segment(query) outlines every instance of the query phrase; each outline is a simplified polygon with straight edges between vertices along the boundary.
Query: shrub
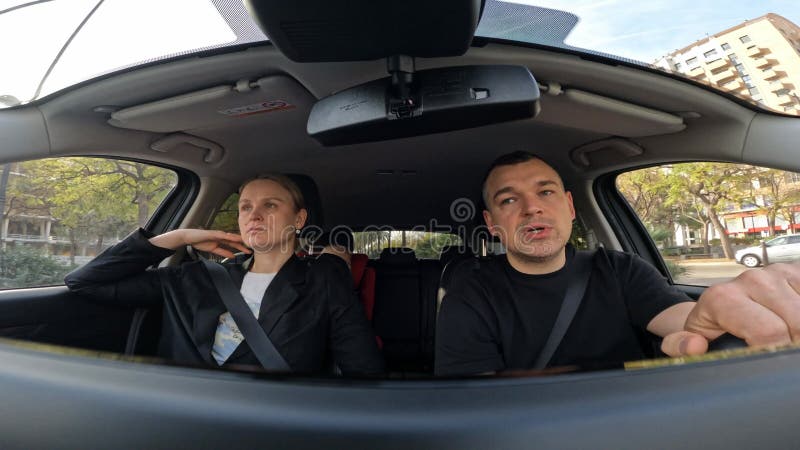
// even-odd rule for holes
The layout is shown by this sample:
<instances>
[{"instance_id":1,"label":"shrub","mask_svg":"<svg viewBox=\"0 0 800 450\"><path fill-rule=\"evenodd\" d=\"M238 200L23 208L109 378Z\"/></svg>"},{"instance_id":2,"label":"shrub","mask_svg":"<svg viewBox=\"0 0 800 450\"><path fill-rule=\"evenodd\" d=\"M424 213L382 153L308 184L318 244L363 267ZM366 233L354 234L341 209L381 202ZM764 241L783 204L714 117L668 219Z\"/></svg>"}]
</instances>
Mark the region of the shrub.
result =
<instances>
[{"instance_id":1,"label":"shrub","mask_svg":"<svg viewBox=\"0 0 800 450\"><path fill-rule=\"evenodd\" d=\"M0 252L0 288L4 289L63 284L63 277L77 266L66 265L46 254L42 251L28 246L21 245L7 248L4 252Z\"/></svg>"}]
</instances>

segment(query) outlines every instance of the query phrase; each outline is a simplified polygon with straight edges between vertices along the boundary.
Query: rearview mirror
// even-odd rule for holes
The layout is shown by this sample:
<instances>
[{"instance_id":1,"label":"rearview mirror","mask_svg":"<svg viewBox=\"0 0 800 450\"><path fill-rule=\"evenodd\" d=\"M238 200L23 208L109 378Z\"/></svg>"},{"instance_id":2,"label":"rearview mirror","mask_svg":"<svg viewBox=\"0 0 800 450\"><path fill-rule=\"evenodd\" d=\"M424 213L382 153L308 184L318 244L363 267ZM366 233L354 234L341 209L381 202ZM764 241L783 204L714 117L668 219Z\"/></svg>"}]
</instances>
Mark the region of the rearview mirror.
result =
<instances>
[{"instance_id":1,"label":"rearview mirror","mask_svg":"<svg viewBox=\"0 0 800 450\"><path fill-rule=\"evenodd\" d=\"M465 66L417 71L404 92L399 93L390 76L350 88L319 100L312 108L307 125L307 133L325 146L350 144L391 139L456 130L533 117L539 112L539 87L527 67L503 65L488 66Z\"/></svg>"}]
</instances>

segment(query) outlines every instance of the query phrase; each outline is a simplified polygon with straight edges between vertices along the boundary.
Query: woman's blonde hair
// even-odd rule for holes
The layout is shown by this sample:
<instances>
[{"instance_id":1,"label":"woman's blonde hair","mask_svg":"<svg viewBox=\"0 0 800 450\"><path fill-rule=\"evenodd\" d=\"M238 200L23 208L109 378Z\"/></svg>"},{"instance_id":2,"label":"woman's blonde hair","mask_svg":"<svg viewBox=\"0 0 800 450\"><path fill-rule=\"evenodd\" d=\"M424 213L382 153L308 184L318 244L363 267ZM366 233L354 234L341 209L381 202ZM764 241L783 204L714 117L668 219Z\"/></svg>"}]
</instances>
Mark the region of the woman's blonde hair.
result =
<instances>
[{"instance_id":1,"label":"woman's blonde hair","mask_svg":"<svg viewBox=\"0 0 800 450\"><path fill-rule=\"evenodd\" d=\"M305 201L302 193L299 187L292 179L285 175L276 173L266 173L248 179L243 182L238 189L238 193L241 194L244 188L251 182L259 180L269 180L278 184L289 192L295 207L295 211L299 211L301 209L306 209Z\"/></svg>"}]
</instances>

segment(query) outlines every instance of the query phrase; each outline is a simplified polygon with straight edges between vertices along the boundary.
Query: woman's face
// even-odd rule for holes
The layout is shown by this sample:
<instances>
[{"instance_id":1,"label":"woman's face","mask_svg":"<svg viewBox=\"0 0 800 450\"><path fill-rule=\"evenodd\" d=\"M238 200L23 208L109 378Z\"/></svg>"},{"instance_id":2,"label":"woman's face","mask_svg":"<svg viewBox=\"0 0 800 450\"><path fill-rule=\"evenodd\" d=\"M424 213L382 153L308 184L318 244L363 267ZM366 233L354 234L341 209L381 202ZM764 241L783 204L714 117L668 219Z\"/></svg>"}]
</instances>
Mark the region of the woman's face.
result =
<instances>
[{"instance_id":1,"label":"woman's face","mask_svg":"<svg viewBox=\"0 0 800 450\"><path fill-rule=\"evenodd\" d=\"M259 253L278 251L282 253L294 252L295 236L295 230L302 228L308 215L305 209L297 210L295 204L289 191L273 180L258 179L248 183L241 191L238 206L238 223L241 236L245 244L253 248L254 252Z\"/></svg>"}]
</instances>

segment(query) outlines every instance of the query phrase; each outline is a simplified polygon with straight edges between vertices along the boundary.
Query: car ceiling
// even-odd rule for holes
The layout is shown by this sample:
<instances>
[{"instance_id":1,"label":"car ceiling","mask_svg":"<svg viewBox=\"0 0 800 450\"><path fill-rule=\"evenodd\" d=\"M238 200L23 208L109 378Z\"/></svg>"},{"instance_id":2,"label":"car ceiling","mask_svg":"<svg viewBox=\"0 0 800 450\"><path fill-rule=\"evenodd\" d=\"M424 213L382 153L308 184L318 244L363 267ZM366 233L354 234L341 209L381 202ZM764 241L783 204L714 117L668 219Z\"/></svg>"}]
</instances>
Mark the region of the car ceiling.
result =
<instances>
[{"instance_id":1,"label":"car ceiling","mask_svg":"<svg viewBox=\"0 0 800 450\"><path fill-rule=\"evenodd\" d=\"M0 111L0 132L10 137L0 144L0 158L14 160L60 155L112 155L137 158L186 168L209 181L231 189L244 179L262 172L305 173L319 185L327 225L420 225L434 219L443 224L452 223L448 209L454 200L464 197L478 200L480 180L488 163L498 155L520 149L538 152L560 170L575 194L577 207L591 203L589 182L601 174L618 169L666 161L703 159L750 162L790 169L800 169L796 148L791 143L800 139L800 120L756 111L732 99L687 81L598 58L494 42L473 47L461 58L417 59L417 69L470 64L520 64L528 66L541 85L550 91L541 97L542 112L534 119L405 139L325 148L307 136L304 126L314 100L360 83L386 76L386 61L294 64L269 44L222 53L188 57L112 75L51 96L29 106ZM247 106L249 101L280 100L290 101L294 108L233 119L219 115L220 102L213 100L182 106L179 96L221 86L234 86L243 79L258 89L230 103ZM180 143L164 153L150 149L152 143L174 134L202 137L225 150L220 162L205 163L206 150L192 144ZM577 96L552 95L560 89L601 98L599 110ZM662 116L682 124L663 125ZM109 121L111 110L124 119Z\"/></svg>"}]
</instances>

